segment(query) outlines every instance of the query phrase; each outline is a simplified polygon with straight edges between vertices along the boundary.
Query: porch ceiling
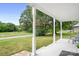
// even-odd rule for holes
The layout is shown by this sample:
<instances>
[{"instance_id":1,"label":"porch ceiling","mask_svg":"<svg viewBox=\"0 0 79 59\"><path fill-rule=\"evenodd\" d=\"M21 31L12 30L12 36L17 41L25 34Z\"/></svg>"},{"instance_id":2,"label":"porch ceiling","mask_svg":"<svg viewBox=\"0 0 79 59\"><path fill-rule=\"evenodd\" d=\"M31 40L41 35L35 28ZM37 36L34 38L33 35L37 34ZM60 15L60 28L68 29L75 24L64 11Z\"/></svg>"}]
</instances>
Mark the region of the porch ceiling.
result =
<instances>
[{"instance_id":1,"label":"porch ceiling","mask_svg":"<svg viewBox=\"0 0 79 59\"><path fill-rule=\"evenodd\" d=\"M56 17L56 20L57 18L60 22L60 20L65 21L79 21L79 3L30 3L30 6L32 6L39 10L52 17Z\"/></svg>"}]
</instances>

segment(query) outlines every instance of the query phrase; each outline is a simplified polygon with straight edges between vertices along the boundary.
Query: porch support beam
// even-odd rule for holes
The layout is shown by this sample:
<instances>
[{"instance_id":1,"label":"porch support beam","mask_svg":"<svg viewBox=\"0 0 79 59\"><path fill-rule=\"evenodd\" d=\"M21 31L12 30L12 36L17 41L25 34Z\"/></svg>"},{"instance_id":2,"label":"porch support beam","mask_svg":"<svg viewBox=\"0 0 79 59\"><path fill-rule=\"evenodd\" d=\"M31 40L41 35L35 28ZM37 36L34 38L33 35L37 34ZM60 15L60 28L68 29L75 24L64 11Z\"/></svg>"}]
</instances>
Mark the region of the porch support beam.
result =
<instances>
[{"instance_id":1,"label":"porch support beam","mask_svg":"<svg viewBox=\"0 0 79 59\"><path fill-rule=\"evenodd\" d=\"M32 12L33 20L33 29L32 42L32 56L36 55L36 10L33 6L32 8Z\"/></svg>"},{"instance_id":2,"label":"porch support beam","mask_svg":"<svg viewBox=\"0 0 79 59\"><path fill-rule=\"evenodd\" d=\"M56 40L55 29L55 17L53 17L53 42L54 44Z\"/></svg>"},{"instance_id":3,"label":"porch support beam","mask_svg":"<svg viewBox=\"0 0 79 59\"><path fill-rule=\"evenodd\" d=\"M60 22L60 39L62 39L62 19Z\"/></svg>"}]
</instances>

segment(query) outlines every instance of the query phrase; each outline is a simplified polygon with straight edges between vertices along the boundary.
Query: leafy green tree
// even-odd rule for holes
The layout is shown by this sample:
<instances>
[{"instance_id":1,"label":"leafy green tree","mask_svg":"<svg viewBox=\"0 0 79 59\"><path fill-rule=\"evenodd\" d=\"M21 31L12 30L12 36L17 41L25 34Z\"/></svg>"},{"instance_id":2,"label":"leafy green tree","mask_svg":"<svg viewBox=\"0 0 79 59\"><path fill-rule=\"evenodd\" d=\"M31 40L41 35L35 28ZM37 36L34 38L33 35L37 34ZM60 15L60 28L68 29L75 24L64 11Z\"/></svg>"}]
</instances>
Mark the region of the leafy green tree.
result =
<instances>
[{"instance_id":1,"label":"leafy green tree","mask_svg":"<svg viewBox=\"0 0 79 59\"><path fill-rule=\"evenodd\" d=\"M49 28L50 30L50 25L51 25L53 24L49 22L52 22L52 18L45 14L40 11L36 10L36 34L39 35L45 35L48 31ZM28 6L26 10L24 10L24 11L21 15L20 20L19 18L20 25L22 29L23 30L27 31L32 32L32 8Z\"/></svg>"},{"instance_id":2,"label":"leafy green tree","mask_svg":"<svg viewBox=\"0 0 79 59\"><path fill-rule=\"evenodd\" d=\"M26 31L32 32L32 14L31 7L27 6L28 9L24 10L22 14L21 15L20 19L19 20L21 29L25 31L28 30Z\"/></svg>"},{"instance_id":3,"label":"leafy green tree","mask_svg":"<svg viewBox=\"0 0 79 59\"><path fill-rule=\"evenodd\" d=\"M73 29L73 26L78 23L79 23L78 21L69 21L67 22L63 22L63 30L69 30Z\"/></svg>"},{"instance_id":4,"label":"leafy green tree","mask_svg":"<svg viewBox=\"0 0 79 59\"><path fill-rule=\"evenodd\" d=\"M10 32L17 31L17 28L14 24L10 23L4 23L0 22L0 32Z\"/></svg>"},{"instance_id":5,"label":"leafy green tree","mask_svg":"<svg viewBox=\"0 0 79 59\"><path fill-rule=\"evenodd\" d=\"M6 27L7 27L5 23L0 23L0 32L5 32L6 31Z\"/></svg>"},{"instance_id":6,"label":"leafy green tree","mask_svg":"<svg viewBox=\"0 0 79 59\"><path fill-rule=\"evenodd\" d=\"M7 23L6 25L7 25L6 31L10 32L18 30L17 29L15 25L11 23Z\"/></svg>"}]
</instances>

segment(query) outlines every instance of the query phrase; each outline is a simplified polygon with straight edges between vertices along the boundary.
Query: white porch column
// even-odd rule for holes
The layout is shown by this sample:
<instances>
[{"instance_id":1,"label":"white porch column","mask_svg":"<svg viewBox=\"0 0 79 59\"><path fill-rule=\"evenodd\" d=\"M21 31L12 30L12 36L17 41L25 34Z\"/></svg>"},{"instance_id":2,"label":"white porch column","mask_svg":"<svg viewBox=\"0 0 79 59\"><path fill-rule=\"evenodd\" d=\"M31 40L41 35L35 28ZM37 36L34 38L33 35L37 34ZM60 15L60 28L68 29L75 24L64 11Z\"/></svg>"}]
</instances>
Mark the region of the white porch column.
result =
<instances>
[{"instance_id":1,"label":"white porch column","mask_svg":"<svg viewBox=\"0 0 79 59\"><path fill-rule=\"evenodd\" d=\"M32 12L33 20L33 30L32 43L32 55L34 56L36 53L36 10L33 6L32 8Z\"/></svg>"},{"instance_id":2,"label":"white porch column","mask_svg":"<svg viewBox=\"0 0 79 59\"><path fill-rule=\"evenodd\" d=\"M62 20L60 20L60 39L62 39Z\"/></svg>"},{"instance_id":3,"label":"white porch column","mask_svg":"<svg viewBox=\"0 0 79 59\"><path fill-rule=\"evenodd\" d=\"M55 17L53 17L53 42L54 44L56 40L55 36L56 38L55 31Z\"/></svg>"}]
</instances>

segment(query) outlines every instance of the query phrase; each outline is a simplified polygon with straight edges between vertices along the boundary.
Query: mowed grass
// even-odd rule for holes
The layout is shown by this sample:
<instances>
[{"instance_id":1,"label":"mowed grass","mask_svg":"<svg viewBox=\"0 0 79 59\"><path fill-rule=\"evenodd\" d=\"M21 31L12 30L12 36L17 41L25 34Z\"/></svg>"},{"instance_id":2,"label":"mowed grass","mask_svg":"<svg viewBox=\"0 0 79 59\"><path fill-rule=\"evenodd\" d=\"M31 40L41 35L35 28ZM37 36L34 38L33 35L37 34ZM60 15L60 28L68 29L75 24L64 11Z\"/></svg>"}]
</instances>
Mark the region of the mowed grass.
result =
<instances>
[{"instance_id":1,"label":"mowed grass","mask_svg":"<svg viewBox=\"0 0 79 59\"><path fill-rule=\"evenodd\" d=\"M65 32L67 33L62 33L62 37L66 39L70 39L76 36L78 34L75 32ZM56 36L58 40L60 36L60 33L57 33Z\"/></svg>"},{"instance_id":2,"label":"mowed grass","mask_svg":"<svg viewBox=\"0 0 79 59\"><path fill-rule=\"evenodd\" d=\"M24 32L0 32L0 38L4 38L14 36L26 35L28 35L32 33Z\"/></svg>"},{"instance_id":3,"label":"mowed grass","mask_svg":"<svg viewBox=\"0 0 79 59\"><path fill-rule=\"evenodd\" d=\"M18 38L14 39L0 40L0 56L7 56L12 55L23 50L26 50L30 52L32 51L32 38L30 37L25 37L23 38ZM42 37L38 37L37 36L36 41L37 46L36 44L37 48L37 49L43 47L41 46L46 46L52 43L53 41L52 40L52 36L40 36Z\"/></svg>"}]
</instances>

